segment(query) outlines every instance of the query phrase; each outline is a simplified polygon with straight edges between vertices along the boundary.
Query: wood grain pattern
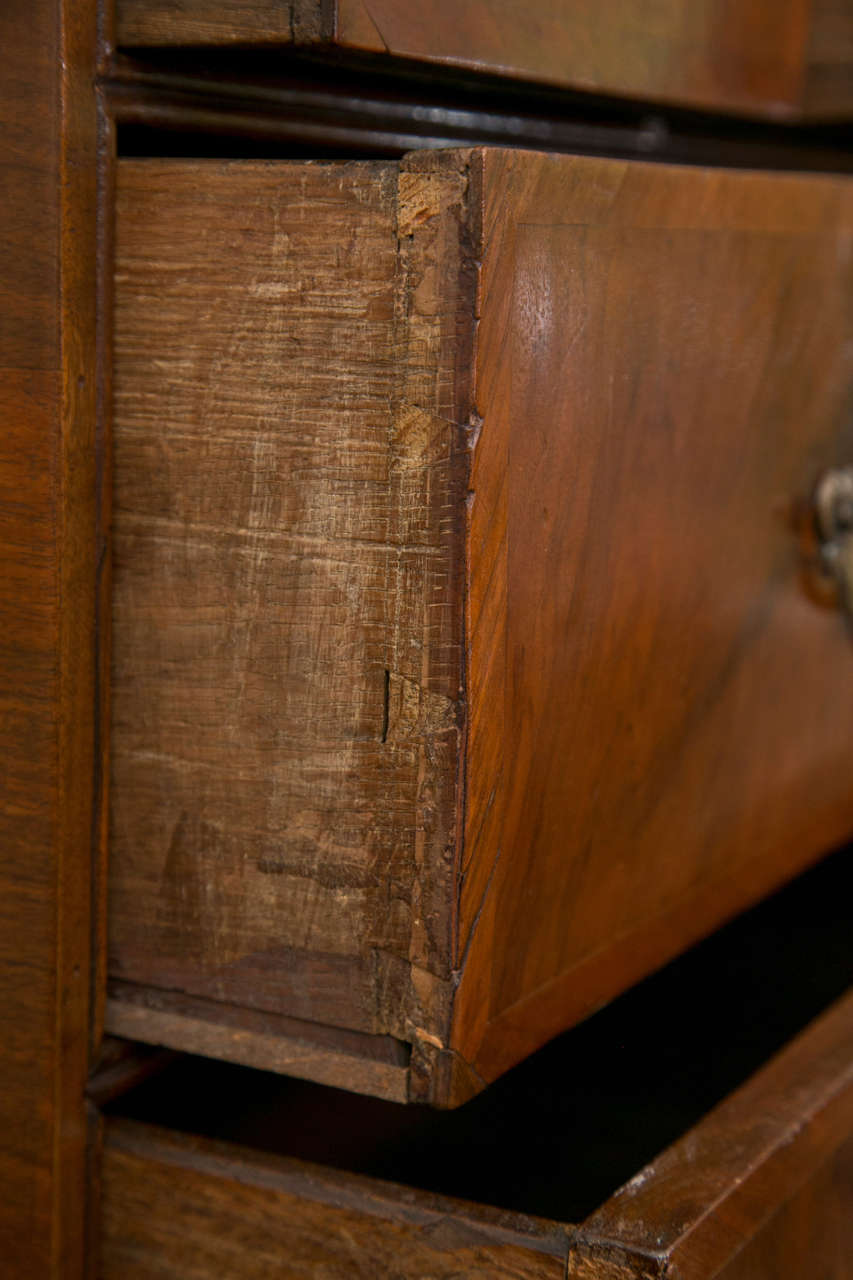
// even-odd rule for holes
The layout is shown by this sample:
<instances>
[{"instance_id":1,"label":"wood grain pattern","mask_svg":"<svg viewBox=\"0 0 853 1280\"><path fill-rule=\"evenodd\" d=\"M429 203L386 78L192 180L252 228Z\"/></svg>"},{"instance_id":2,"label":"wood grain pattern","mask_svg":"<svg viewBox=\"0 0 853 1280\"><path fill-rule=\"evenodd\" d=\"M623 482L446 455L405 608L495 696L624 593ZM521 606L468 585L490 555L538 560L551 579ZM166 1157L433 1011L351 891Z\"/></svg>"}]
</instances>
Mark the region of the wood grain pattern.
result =
<instances>
[{"instance_id":1,"label":"wood grain pattern","mask_svg":"<svg viewBox=\"0 0 853 1280\"><path fill-rule=\"evenodd\" d=\"M413 155L400 166L127 163L120 183L115 604L112 975L135 983L410 1042L411 1096L456 1102L847 837L853 828L846 764L853 672L844 622L808 599L791 511L823 470L852 456L853 188L843 179L736 174L507 151ZM343 220L351 231L346 267L336 238Z\"/></svg>"},{"instance_id":2,"label":"wood grain pattern","mask_svg":"<svg viewBox=\"0 0 853 1280\"><path fill-rule=\"evenodd\" d=\"M786 1280L812 1280L816 1276L840 1280L849 1280L853 1273L853 1144L849 1140L836 1154L766 1221L756 1235L719 1274L721 1280L752 1280L756 1277L784 1276Z\"/></svg>"},{"instance_id":3,"label":"wood grain pattern","mask_svg":"<svg viewBox=\"0 0 853 1280\"><path fill-rule=\"evenodd\" d=\"M453 341L460 298L455 209L464 198L464 182L455 168L398 196L397 166L156 163L121 165L118 192L112 825L111 966L114 977L424 1044L427 1055L447 1036L456 806L461 619L455 551L465 497L453 402L466 343Z\"/></svg>"},{"instance_id":4,"label":"wood grain pattern","mask_svg":"<svg viewBox=\"0 0 853 1280\"><path fill-rule=\"evenodd\" d=\"M533 13L517 0L430 0L417 6L399 0L133 0L117 0L118 42L123 46L199 44L316 45L381 54L543 82L572 89L752 115L786 118L849 115L853 104L853 58L850 53L851 0L756 0L748 5L736 0L623 0L603 6L591 0L541 0Z\"/></svg>"},{"instance_id":5,"label":"wood grain pattern","mask_svg":"<svg viewBox=\"0 0 853 1280\"><path fill-rule=\"evenodd\" d=\"M853 1255L849 1249L853 1190L853 994L848 994L704 1119L642 1170L577 1228L476 1206L206 1139L188 1138L123 1120L106 1121L101 1274L105 1277L189 1276L201 1280L221 1274L337 1277L379 1274L414 1280L446 1276L567 1277L571 1280L733 1280L814 1277L848 1280Z\"/></svg>"},{"instance_id":6,"label":"wood grain pattern","mask_svg":"<svg viewBox=\"0 0 853 1280\"><path fill-rule=\"evenodd\" d=\"M814 12L804 92L806 112L811 117L836 118L849 118L853 110L853 4L848 0L814 0Z\"/></svg>"},{"instance_id":7,"label":"wood grain pattern","mask_svg":"<svg viewBox=\"0 0 853 1280\"><path fill-rule=\"evenodd\" d=\"M451 1280L462 1275L479 1280L564 1280L568 1237L567 1228L329 1171L292 1160L263 1156L206 1140L191 1140L118 1120L107 1124L105 1144L101 1270L103 1280L147 1280L154 1273L166 1280L208 1280L224 1274L247 1280L272 1276L299 1280L308 1275L321 1280L366 1280L377 1275L419 1280Z\"/></svg>"},{"instance_id":8,"label":"wood grain pattern","mask_svg":"<svg viewBox=\"0 0 853 1280\"><path fill-rule=\"evenodd\" d=\"M285 43L320 40L331 35L331 22L324 14L328 6L324 0L122 0L116 7L116 39L123 46L249 43Z\"/></svg>"},{"instance_id":9,"label":"wood grain pattern","mask_svg":"<svg viewBox=\"0 0 853 1280\"><path fill-rule=\"evenodd\" d=\"M848 995L810 1026L762 1070L635 1177L583 1223L571 1251L568 1276L580 1280L618 1280L674 1276L687 1280L823 1276L844 1280L850 1275L853 1256L849 1249L853 1184L850 1180L853 1120L853 995ZM785 1259L777 1270L773 1259Z\"/></svg>"},{"instance_id":10,"label":"wood grain pattern","mask_svg":"<svg viewBox=\"0 0 853 1280\"><path fill-rule=\"evenodd\" d=\"M34 2L0 7L0 45L4 51L4 74L0 87L0 254L4 263L0 288L0 690L0 1017L4 1031L0 1061L0 1254L8 1276L82 1276L86 1119L83 1094L88 1059L90 890L94 817L96 734L94 689L96 588L95 295L96 108L92 85L95 58L95 5Z\"/></svg>"},{"instance_id":11,"label":"wood grain pattern","mask_svg":"<svg viewBox=\"0 0 853 1280\"><path fill-rule=\"evenodd\" d=\"M487 1080L532 1049L534 1026L542 1037L577 1019L849 834L853 825L846 756L853 692L849 638L839 617L817 610L800 587L800 557L787 514L792 499L808 494L818 472L853 452L851 329L853 188L843 180L807 180L484 152L484 257L478 342L477 406L483 422L474 457L469 531L467 816L459 933L461 980L454 1008L453 1046Z\"/></svg>"},{"instance_id":12,"label":"wood grain pattern","mask_svg":"<svg viewBox=\"0 0 853 1280\"><path fill-rule=\"evenodd\" d=\"M311 1080L320 1084L404 1102L408 1099L410 1046L388 1036L369 1035L236 1006L143 987L112 983L107 1015L113 1032L130 1040L161 1045L204 1056L223 1058L247 1066Z\"/></svg>"},{"instance_id":13,"label":"wood grain pattern","mask_svg":"<svg viewBox=\"0 0 853 1280\"><path fill-rule=\"evenodd\" d=\"M785 114L796 104L808 27L809 0L743 4L727 0L664 0L622 0L602 6L591 0L545 0L532 11L517 0L471 0L463 5L446 0L432 0L414 7L402 0L338 0L337 39L341 44L549 82L579 89L730 110Z\"/></svg>"}]
</instances>

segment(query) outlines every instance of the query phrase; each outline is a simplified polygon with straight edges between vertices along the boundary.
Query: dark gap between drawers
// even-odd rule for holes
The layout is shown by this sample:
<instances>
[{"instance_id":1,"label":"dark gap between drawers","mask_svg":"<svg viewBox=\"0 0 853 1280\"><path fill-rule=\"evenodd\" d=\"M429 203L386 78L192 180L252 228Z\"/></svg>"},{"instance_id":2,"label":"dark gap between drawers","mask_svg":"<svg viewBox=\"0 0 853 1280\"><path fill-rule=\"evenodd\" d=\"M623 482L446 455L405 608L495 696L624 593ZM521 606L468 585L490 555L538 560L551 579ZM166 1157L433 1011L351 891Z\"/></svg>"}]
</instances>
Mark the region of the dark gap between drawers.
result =
<instances>
[{"instance_id":1,"label":"dark gap between drawers","mask_svg":"<svg viewBox=\"0 0 853 1280\"><path fill-rule=\"evenodd\" d=\"M156 126L129 123L119 125L116 132L117 152L121 158L162 158L234 160L307 160L325 163L340 161L373 160L389 156L388 149L365 146L363 139L354 138L351 145L341 145L301 144L287 137L277 138L236 131L232 134L213 132L200 129L194 131L168 125ZM395 156L399 153L395 150L389 153Z\"/></svg>"},{"instance_id":2,"label":"dark gap between drawers","mask_svg":"<svg viewBox=\"0 0 853 1280\"><path fill-rule=\"evenodd\" d=\"M840 172L853 170L853 127L849 122L783 123L572 90L411 60L327 50L315 55L285 50L230 46L226 48L127 49L120 51L101 83L110 113L116 119L118 155L238 158L395 158L411 150L486 145L695 165Z\"/></svg>"},{"instance_id":3,"label":"dark gap between drawers","mask_svg":"<svg viewBox=\"0 0 853 1280\"><path fill-rule=\"evenodd\" d=\"M403 1106L242 1067L185 1055L105 1108L106 1112L518 1211L566 1221L580 1221L754 1071L853 982L853 846L840 851L518 1066L466 1105L451 1113Z\"/></svg>"}]
</instances>

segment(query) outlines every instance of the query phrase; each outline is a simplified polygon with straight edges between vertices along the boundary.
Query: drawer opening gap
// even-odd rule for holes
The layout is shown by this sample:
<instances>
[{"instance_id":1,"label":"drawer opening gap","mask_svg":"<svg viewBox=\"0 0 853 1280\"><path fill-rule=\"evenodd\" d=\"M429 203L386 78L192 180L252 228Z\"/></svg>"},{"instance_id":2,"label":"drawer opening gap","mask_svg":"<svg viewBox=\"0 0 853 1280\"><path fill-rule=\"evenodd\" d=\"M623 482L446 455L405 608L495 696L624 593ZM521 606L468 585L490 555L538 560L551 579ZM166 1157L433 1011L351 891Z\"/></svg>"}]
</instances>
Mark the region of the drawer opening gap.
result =
<instances>
[{"instance_id":1,"label":"drawer opening gap","mask_svg":"<svg viewBox=\"0 0 853 1280\"><path fill-rule=\"evenodd\" d=\"M844 848L519 1065L470 1102L450 1113L403 1105L196 1056L177 1054L104 1106L107 1113L512 1210L568 1221L580 1221L743 1081L845 991L853 978L853 940L849 905L853 897L853 849Z\"/></svg>"}]
</instances>

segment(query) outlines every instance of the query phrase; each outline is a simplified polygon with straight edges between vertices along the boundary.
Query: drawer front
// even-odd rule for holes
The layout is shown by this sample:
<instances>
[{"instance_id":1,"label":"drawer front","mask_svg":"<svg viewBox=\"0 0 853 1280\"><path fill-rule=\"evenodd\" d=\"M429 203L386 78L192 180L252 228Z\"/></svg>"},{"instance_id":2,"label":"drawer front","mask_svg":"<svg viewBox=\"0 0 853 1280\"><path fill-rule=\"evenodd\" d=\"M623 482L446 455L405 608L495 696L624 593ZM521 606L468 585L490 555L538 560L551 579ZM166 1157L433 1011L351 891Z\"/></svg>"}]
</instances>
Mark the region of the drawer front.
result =
<instances>
[{"instance_id":1,"label":"drawer front","mask_svg":"<svg viewBox=\"0 0 853 1280\"><path fill-rule=\"evenodd\" d=\"M847 1279L853 1272L853 1141L849 1141L784 1204L719 1274L721 1280L750 1280L763 1276L771 1277L784 1276L786 1280L809 1280L816 1276Z\"/></svg>"},{"instance_id":2,"label":"drawer front","mask_svg":"<svg viewBox=\"0 0 853 1280\"><path fill-rule=\"evenodd\" d=\"M478 1280L564 1280L567 1248L565 1230L556 1225L552 1229L505 1214L367 1181L202 1140L185 1139L157 1130L118 1122L107 1127L103 1164L101 1271L102 1280L145 1280L152 1275L203 1280L225 1274L232 1280L259 1280L264 1277L334 1280L386 1276L447 1280L463 1275Z\"/></svg>"},{"instance_id":3,"label":"drawer front","mask_svg":"<svg viewBox=\"0 0 853 1280\"><path fill-rule=\"evenodd\" d=\"M795 514L825 469L846 465L853 449L851 183L485 152L483 166L484 246L478 343L478 409L482 417L470 480L467 840L459 929L463 970L455 1008L455 1044L480 1075L491 1079L536 1031L585 1014L815 856L842 842L853 827L848 755L853 689L850 636L841 614L817 606L807 590Z\"/></svg>"},{"instance_id":4,"label":"drawer front","mask_svg":"<svg viewBox=\"0 0 853 1280\"><path fill-rule=\"evenodd\" d=\"M792 1280L820 1275L823 1280L849 1280L853 1270L853 997L848 996L810 1027L769 1064L616 1193L591 1218L575 1226L524 1217L202 1139L184 1137L123 1120L107 1120L102 1168L101 1275L108 1280L151 1276L207 1278L221 1275L340 1278L381 1274L408 1280L462 1276L531 1280L569 1276L579 1280L643 1280L670 1275L692 1280Z\"/></svg>"},{"instance_id":5,"label":"drawer front","mask_svg":"<svg viewBox=\"0 0 853 1280\"><path fill-rule=\"evenodd\" d=\"M415 6L403 0L338 0L332 5L315 0L117 0L118 44L130 46L195 44L334 45L343 50L393 55L589 91L767 116L838 115L853 110L853 13L847 0L760 0L746 5L727 0L634 0L603 6L587 0L542 0L533 15L519 0L430 0Z\"/></svg>"},{"instance_id":6,"label":"drawer front","mask_svg":"<svg viewBox=\"0 0 853 1280\"><path fill-rule=\"evenodd\" d=\"M853 461L853 196L846 180L732 173L478 150L372 164L124 162L118 202L111 930L112 1030L313 1075L326 1052L371 1064L358 1087L451 1103L463 1097L846 837L853 828L848 755L853 659L842 615L811 598L798 520L820 474ZM317 1024L346 1029L347 1042L319 1044Z\"/></svg>"}]
</instances>

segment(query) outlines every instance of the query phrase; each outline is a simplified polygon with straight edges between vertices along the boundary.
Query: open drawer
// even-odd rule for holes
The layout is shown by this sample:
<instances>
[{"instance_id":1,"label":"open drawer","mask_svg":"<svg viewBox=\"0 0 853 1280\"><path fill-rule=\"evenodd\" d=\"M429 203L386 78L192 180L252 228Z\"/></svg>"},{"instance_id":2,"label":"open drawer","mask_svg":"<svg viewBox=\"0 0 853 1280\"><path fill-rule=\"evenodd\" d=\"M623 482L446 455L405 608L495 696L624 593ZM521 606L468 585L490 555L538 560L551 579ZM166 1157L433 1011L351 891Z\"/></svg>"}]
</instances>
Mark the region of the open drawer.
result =
<instances>
[{"instance_id":1,"label":"open drawer","mask_svg":"<svg viewBox=\"0 0 853 1280\"><path fill-rule=\"evenodd\" d=\"M107 1124L102 1173L102 1280L216 1280L220 1277L343 1280L381 1276L420 1280L466 1276L510 1280L649 1280L661 1276L709 1280L847 1280L853 1273L853 997L848 997L782 1055L632 1180L580 1226L526 1218L229 1146L120 1120Z\"/></svg>"},{"instance_id":2,"label":"open drawer","mask_svg":"<svg viewBox=\"0 0 853 1280\"><path fill-rule=\"evenodd\" d=\"M387 1103L220 1063L179 1059L107 1109L103 1137L103 1280L161 1277L314 1277L329 1280L357 1277L540 1277L626 1280L665 1276L708 1280L848 1280L853 1273L853 991L824 1008L850 978L849 863L841 854L556 1042L461 1109L445 1113Z\"/></svg>"},{"instance_id":3,"label":"open drawer","mask_svg":"<svg viewBox=\"0 0 853 1280\"><path fill-rule=\"evenodd\" d=\"M818 482L834 471L842 496L853 458L853 182L838 178L726 172L480 149L361 163L120 161L117 173L109 1031L395 1098L456 1104L853 832L850 774L853 656L831 567L851 564L841 506L837 544L808 506Z\"/></svg>"}]
</instances>

